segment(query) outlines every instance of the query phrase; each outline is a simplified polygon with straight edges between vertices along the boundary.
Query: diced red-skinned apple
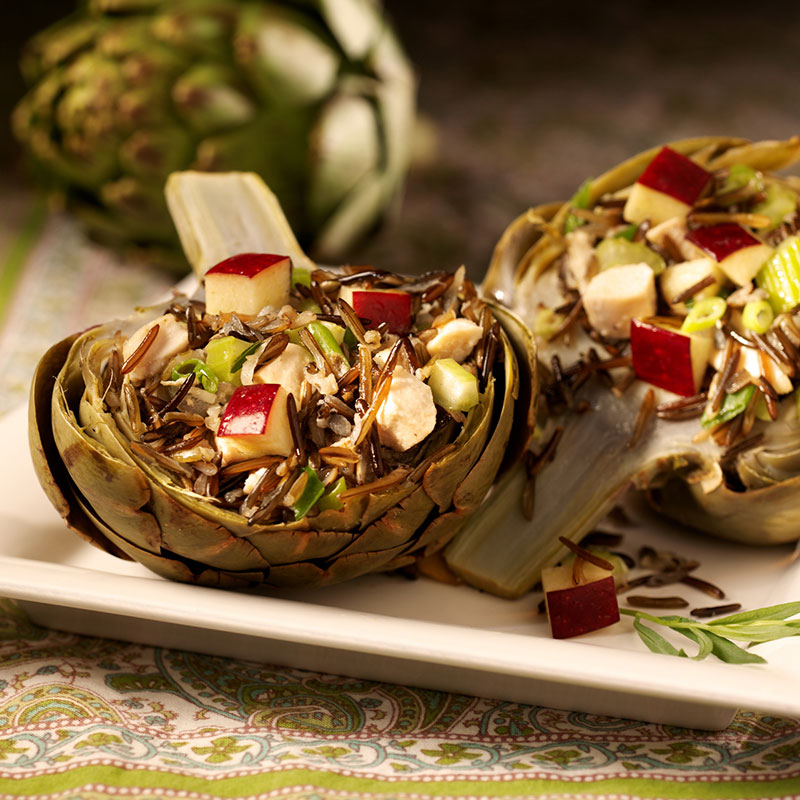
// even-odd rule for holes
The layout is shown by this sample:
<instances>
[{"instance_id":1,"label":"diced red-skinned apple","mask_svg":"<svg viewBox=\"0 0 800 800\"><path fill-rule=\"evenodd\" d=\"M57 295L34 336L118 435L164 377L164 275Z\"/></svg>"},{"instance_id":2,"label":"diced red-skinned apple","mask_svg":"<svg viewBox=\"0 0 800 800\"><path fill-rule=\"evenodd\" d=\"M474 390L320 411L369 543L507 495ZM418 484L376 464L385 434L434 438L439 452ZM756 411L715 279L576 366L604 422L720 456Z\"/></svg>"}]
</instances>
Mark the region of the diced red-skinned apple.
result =
<instances>
[{"instance_id":1,"label":"diced red-skinned apple","mask_svg":"<svg viewBox=\"0 0 800 800\"><path fill-rule=\"evenodd\" d=\"M558 639L568 638L603 628L613 624L620 619L617 596L613 572L586 561L581 561L580 569L576 571L572 562L542 570L542 584L552 636ZM575 582L577 572L579 583Z\"/></svg>"},{"instance_id":2,"label":"diced red-skinned apple","mask_svg":"<svg viewBox=\"0 0 800 800\"><path fill-rule=\"evenodd\" d=\"M280 384L253 384L236 389L222 414L216 436L217 446L222 455L222 465L267 455L289 456L294 448L288 416L286 391Z\"/></svg>"},{"instance_id":3,"label":"diced red-skinned apple","mask_svg":"<svg viewBox=\"0 0 800 800\"><path fill-rule=\"evenodd\" d=\"M272 254L246 253L230 257L210 269L205 276L206 311L210 314L236 313L240 315L251 316L257 315L264 307L279 308L288 303L291 281L291 261L287 256Z\"/></svg>"},{"instance_id":4,"label":"diced red-skinned apple","mask_svg":"<svg viewBox=\"0 0 800 800\"><path fill-rule=\"evenodd\" d=\"M714 282L692 295L695 300L717 295L726 278L724 274L714 260L708 257L673 264L667 267L659 277L659 282L661 293L673 312L684 315L688 312L685 302L673 302L675 298L707 278L712 278Z\"/></svg>"},{"instance_id":5,"label":"diced red-skinned apple","mask_svg":"<svg viewBox=\"0 0 800 800\"><path fill-rule=\"evenodd\" d=\"M744 285L753 279L763 265L771 256L774 250L737 223L720 223L715 225L703 226L687 233L687 239L699 247L718 263L720 268L730 280L740 286Z\"/></svg>"},{"instance_id":6,"label":"diced red-skinned apple","mask_svg":"<svg viewBox=\"0 0 800 800\"><path fill-rule=\"evenodd\" d=\"M649 265L643 263L608 268L591 279L582 296L583 304L592 327L602 335L617 338L627 338L630 334L631 319L655 315L657 301L654 272Z\"/></svg>"},{"instance_id":7,"label":"diced red-skinned apple","mask_svg":"<svg viewBox=\"0 0 800 800\"><path fill-rule=\"evenodd\" d=\"M187 327L170 314L166 314L142 326L127 339L123 346L123 360L127 360L138 348L153 328L157 325L158 331L144 354L129 372L131 380L142 381L161 372L176 355L189 350Z\"/></svg>"},{"instance_id":8,"label":"diced red-skinned apple","mask_svg":"<svg viewBox=\"0 0 800 800\"><path fill-rule=\"evenodd\" d=\"M653 385L679 395L688 397L698 393L713 347L713 338L711 330L687 332L657 324L646 320L634 319L631 325L631 353L634 372L641 379Z\"/></svg>"},{"instance_id":9,"label":"diced red-skinned apple","mask_svg":"<svg viewBox=\"0 0 800 800\"><path fill-rule=\"evenodd\" d=\"M387 290L363 289L344 286L340 290L339 297L352 306L356 314L368 328L375 328L382 322L386 322L391 333L402 334L409 332L411 324L411 297L409 293L398 290Z\"/></svg>"},{"instance_id":10,"label":"diced red-skinned apple","mask_svg":"<svg viewBox=\"0 0 800 800\"><path fill-rule=\"evenodd\" d=\"M626 221L639 224L648 218L652 225L657 225L673 217L686 215L702 195L711 180L711 174L697 163L668 147L663 147L646 168L632 188L623 211L623 216Z\"/></svg>"}]
</instances>

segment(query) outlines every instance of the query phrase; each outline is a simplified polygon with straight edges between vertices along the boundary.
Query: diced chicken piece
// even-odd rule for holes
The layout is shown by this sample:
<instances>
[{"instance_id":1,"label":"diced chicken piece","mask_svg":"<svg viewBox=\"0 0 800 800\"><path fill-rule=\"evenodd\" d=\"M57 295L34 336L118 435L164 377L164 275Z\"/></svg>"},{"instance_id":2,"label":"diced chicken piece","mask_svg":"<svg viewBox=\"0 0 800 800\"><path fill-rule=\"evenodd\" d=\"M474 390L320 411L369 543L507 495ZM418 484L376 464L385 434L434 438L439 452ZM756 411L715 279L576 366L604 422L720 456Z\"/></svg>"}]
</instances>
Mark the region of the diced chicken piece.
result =
<instances>
[{"instance_id":1,"label":"diced chicken piece","mask_svg":"<svg viewBox=\"0 0 800 800\"><path fill-rule=\"evenodd\" d=\"M468 357L482 336L482 327L467 319L459 318L448 322L439 329L435 337L427 343L427 349L430 355L435 358L451 358L460 363Z\"/></svg>"},{"instance_id":2,"label":"diced chicken piece","mask_svg":"<svg viewBox=\"0 0 800 800\"><path fill-rule=\"evenodd\" d=\"M159 325L158 332L141 359L129 373L132 380L141 381L161 372L171 359L182 352L189 350L188 335L186 326L181 324L174 316L168 314L160 317L144 325L128 338L123 347L123 360L127 360L136 350L154 326Z\"/></svg>"},{"instance_id":3,"label":"diced chicken piece","mask_svg":"<svg viewBox=\"0 0 800 800\"><path fill-rule=\"evenodd\" d=\"M582 296L590 280L598 273L598 266L592 238L586 231L579 228L567 234L565 238L567 246L564 263L564 279L568 288L577 289Z\"/></svg>"},{"instance_id":4,"label":"diced chicken piece","mask_svg":"<svg viewBox=\"0 0 800 800\"><path fill-rule=\"evenodd\" d=\"M725 275L713 259L706 257L682 262L668 266L659 277L659 284L662 295L673 311L684 316L687 312L686 302L674 303L673 299L708 277L713 278L714 282L695 294L693 299L701 299L718 294L720 287L725 281Z\"/></svg>"},{"instance_id":5,"label":"diced chicken piece","mask_svg":"<svg viewBox=\"0 0 800 800\"><path fill-rule=\"evenodd\" d=\"M754 347L741 347L736 371L744 370L755 378L763 375L775 389L778 394L789 394L794 388L791 380L771 357ZM709 361L717 371L721 371L724 367L722 350L715 350Z\"/></svg>"},{"instance_id":6,"label":"diced chicken piece","mask_svg":"<svg viewBox=\"0 0 800 800\"><path fill-rule=\"evenodd\" d=\"M435 426L437 413L430 387L402 367L398 365L393 371L390 389L387 397L377 414L376 422L381 444L397 451L405 451L422 441L432 432Z\"/></svg>"},{"instance_id":7,"label":"diced chicken piece","mask_svg":"<svg viewBox=\"0 0 800 800\"><path fill-rule=\"evenodd\" d=\"M706 257L705 252L686 238L687 230L685 217L673 217L649 229L645 235L648 240L669 254L674 256L678 254L688 261Z\"/></svg>"},{"instance_id":8,"label":"diced chicken piece","mask_svg":"<svg viewBox=\"0 0 800 800\"><path fill-rule=\"evenodd\" d=\"M583 303L590 323L601 335L616 338L629 338L631 319L653 316L656 310L656 294L654 274L649 265L641 263L610 268L596 275L588 285L583 296Z\"/></svg>"},{"instance_id":9,"label":"diced chicken piece","mask_svg":"<svg viewBox=\"0 0 800 800\"><path fill-rule=\"evenodd\" d=\"M298 407L302 398L303 386L306 374L305 367L312 359L305 347L290 342L281 354L257 370L252 378L254 383L279 383L286 389L287 393L292 394Z\"/></svg>"}]
</instances>

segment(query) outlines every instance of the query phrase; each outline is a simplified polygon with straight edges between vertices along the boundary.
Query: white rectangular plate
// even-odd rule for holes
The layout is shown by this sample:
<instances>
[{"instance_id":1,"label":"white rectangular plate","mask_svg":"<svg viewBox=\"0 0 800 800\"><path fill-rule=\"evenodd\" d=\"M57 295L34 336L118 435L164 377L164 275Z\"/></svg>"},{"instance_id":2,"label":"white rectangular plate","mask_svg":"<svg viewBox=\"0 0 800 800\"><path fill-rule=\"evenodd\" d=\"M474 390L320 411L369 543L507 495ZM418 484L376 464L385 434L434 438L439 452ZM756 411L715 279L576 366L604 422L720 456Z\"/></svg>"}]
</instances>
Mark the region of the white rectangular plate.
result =
<instances>
[{"instance_id":1,"label":"white rectangular plate","mask_svg":"<svg viewBox=\"0 0 800 800\"><path fill-rule=\"evenodd\" d=\"M71 631L361 677L614 716L707 729L723 729L740 708L800 718L800 639L787 639L758 647L768 665L727 665L711 659L700 662L652 654L640 642L627 618L607 629L564 642L551 639L545 618L537 614L538 594L509 602L463 587L447 586L425 579L412 582L393 575L372 575L343 585L315 590L240 592L183 585L163 580L137 565L100 552L67 530L40 490L28 454L26 409L20 408L0 421L0 439L4 446L3 480L0 484L0 595L17 599L37 623ZM698 574L724 588L731 599L749 608L800 599L800 561L793 561L793 546L757 550L715 540L666 524L634 504L634 527L626 527L622 549L634 554L643 543L702 561ZM714 604L709 597L682 585L679 590L695 606Z\"/></svg>"}]
</instances>

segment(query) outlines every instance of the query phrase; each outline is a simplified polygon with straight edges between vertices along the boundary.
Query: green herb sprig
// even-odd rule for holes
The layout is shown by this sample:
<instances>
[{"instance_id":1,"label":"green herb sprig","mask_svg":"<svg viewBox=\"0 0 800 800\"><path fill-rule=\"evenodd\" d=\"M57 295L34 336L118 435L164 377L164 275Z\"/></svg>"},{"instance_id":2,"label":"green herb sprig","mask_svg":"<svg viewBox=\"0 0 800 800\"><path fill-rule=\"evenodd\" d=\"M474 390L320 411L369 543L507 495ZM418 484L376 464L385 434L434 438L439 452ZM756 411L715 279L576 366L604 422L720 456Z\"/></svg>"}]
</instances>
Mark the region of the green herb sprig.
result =
<instances>
[{"instance_id":1,"label":"green herb sprig","mask_svg":"<svg viewBox=\"0 0 800 800\"><path fill-rule=\"evenodd\" d=\"M691 657L682 649L678 649L654 629L643 623L645 621L666 627L683 635L698 645L698 653L691 658L700 661L710 654L727 663L767 663L764 658L734 643L731 639L746 642L752 645L788 637L800 635L800 619L792 620L787 618L800 614L800 602L792 602L734 614L705 622L679 616L656 616L634 609L620 609L620 613L634 617L633 625L643 642L652 652L682 657Z\"/></svg>"}]
</instances>

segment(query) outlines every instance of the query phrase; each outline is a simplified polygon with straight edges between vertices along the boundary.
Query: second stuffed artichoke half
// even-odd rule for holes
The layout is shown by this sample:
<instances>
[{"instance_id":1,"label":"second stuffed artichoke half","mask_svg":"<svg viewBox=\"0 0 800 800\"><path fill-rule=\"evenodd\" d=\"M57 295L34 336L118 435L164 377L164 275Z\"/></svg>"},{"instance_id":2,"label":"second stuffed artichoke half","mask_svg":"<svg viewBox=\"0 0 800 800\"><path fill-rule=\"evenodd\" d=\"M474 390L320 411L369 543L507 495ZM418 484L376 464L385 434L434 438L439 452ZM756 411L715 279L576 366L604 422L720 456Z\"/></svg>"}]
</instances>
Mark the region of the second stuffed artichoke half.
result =
<instances>
[{"instance_id":1,"label":"second stuffed artichoke half","mask_svg":"<svg viewBox=\"0 0 800 800\"><path fill-rule=\"evenodd\" d=\"M31 391L31 447L42 486L71 529L109 553L136 560L167 578L208 585L312 586L339 582L368 572L406 567L442 548L483 501L504 461L509 464L522 454L531 430L535 375L534 345L526 328L510 312L480 297L462 269L407 277L367 267L320 268L303 254L273 195L255 174L178 173L169 180L168 199L189 259L205 281L205 293L175 298L129 319L96 326L54 346L41 361Z\"/></svg>"},{"instance_id":2,"label":"second stuffed artichoke half","mask_svg":"<svg viewBox=\"0 0 800 800\"><path fill-rule=\"evenodd\" d=\"M565 555L559 535L578 541L601 521L629 485L648 490L650 499L665 514L715 536L755 545L791 542L800 538L800 393L800 179L779 172L800 159L800 140L753 142L736 138L707 137L674 142L642 153L582 185L571 200L532 208L508 226L497 246L482 290L515 310L535 331L542 383L538 433L525 466L509 476L499 490L509 499L487 507L446 551L448 564L472 583L504 596L518 596L532 587L542 569ZM499 524L501 507L516 509Z\"/></svg>"}]
</instances>

